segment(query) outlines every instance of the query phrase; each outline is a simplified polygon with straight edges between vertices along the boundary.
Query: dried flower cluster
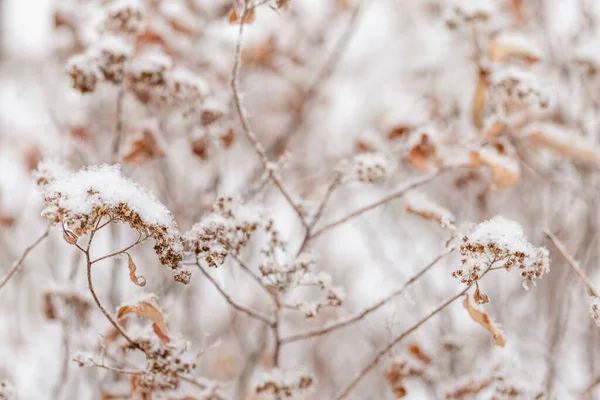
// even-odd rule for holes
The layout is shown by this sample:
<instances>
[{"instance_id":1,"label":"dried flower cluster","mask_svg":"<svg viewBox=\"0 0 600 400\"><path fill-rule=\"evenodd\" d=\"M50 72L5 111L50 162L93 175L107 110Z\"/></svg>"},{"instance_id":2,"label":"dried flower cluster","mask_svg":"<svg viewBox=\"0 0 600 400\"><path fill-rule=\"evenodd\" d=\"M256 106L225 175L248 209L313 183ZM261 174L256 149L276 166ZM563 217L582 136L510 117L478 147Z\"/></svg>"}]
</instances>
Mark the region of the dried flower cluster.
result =
<instances>
[{"instance_id":1,"label":"dried flower cluster","mask_svg":"<svg viewBox=\"0 0 600 400\"><path fill-rule=\"evenodd\" d=\"M241 205L238 199L229 197L219 199L213 206L212 212L197 223L185 235L186 244L197 257L202 260L210 267L218 267L224 263L227 255L231 254L237 257L243 247L247 246L254 232L260 228L270 231L272 225L266 222L260 209L250 206Z\"/></svg>"},{"instance_id":2,"label":"dried flower cluster","mask_svg":"<svg viewBox=\"0 0 600 400\"><path fill-rule=\"evenodd\" d=\"M309 374L301 370L282 370L277 368L263 373L259 376L255 385L255 390L257 394L269 394L276 398L291 398L302 394L310 389L314 382L314 378Z\"/></svg>"},{"instance_id":3,"label":"dried flower cluster","mask_svg":"<svg viewBox=\"0 0 600 400\"><path fill-rule=\"evenodd\" d=\"M180 382L180 376L190 376L196 367L196 363L187 359L189 355L186 351L186 347L180 348L171 345L157 344L152 341L147 340L139 343L146 353L147 361L147 366L143 373L137 378L136 383L143 392L143 390L151 392L177 389Z\"/></svg>"},{"instance_id":4,"label":"dried flower cluster","mask_svg":"<svg viewBox=\"0 0 600 400\"><path fill-rule=\"evenodd\" d=\"M478 281L485 270L493 266L508 270L517 270L524 279L523 285L526 289L528 283L540 278L549 271L549 265L548 250L542 247L535 247L528 242L524 236L521 226L515 222L501 217L496 217L475 226L462 236L460 246L461 266L451 274L462 283L470 285Z\"/></svg>"},{"instance_id":5,"label":"dried flower cluster","mask_svg":"<svg viewBox=\"0 0 600 400\"><path fill-rule=\"evenodd\" d=\"M180 267L183 256L183 246L181 236L171 213L150 193L132 181L122 176L119 165L102 165L84 168L67 176L46 183L42 188L45 206L41 214L53 224L61 224L70 237L76 241L76 238L94 231L103 221L127 223L142 236L152 238L155 242L154 249L161 263L172 269L176 280L183 283L189 283L190 273Z\"/></svg>"}]
</instances>

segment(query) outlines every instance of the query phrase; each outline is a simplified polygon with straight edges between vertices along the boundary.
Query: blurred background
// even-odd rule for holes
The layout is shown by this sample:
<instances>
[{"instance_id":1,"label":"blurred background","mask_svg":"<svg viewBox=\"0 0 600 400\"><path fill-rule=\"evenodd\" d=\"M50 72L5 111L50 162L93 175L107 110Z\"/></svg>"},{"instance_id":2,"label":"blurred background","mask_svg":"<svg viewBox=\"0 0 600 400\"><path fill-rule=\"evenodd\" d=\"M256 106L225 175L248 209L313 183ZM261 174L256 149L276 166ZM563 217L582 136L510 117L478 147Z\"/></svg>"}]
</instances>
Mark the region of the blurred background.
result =
<instances>
[{"instance_id":1,"label":"blurred background","mask_svg":"<svg viewBox=\"0 0 600 400\"><path fill-rule=\"evenodd\" d=\"M451 169L403 198L391 201L321 235L308 246L317 257L316 269L329 273L347 294L342 307L328 308L308 322L296 311L285 311L281 329L287 334L300 333L355 314L384 298L442 253L452 231L406 210L425 197L451 214L459 227L501 215L521 224L530 243L550 249L551 271L525 291L517 271L491 273L481 284L490 301L484 309L503 330L507 343L503 349L494 345L489 333L471 320L461 304L453 304L397 345L348 397L356 399L395 399L384 375L385 367L417 345L431 361L427 369L406 378L407 399L495 398L599 399L594 383L600 376L600 334L589 314L590 300L585 287L542 233L544 227L556 233L594 283L599 279L600 241L598 124L600 101L600 4L593 0L500 0L496 1L388 0L270 0L256 9L254 21L245 25L240 78L241 96L253 130L299 205L314 213L339 165L356 165L366 153L383 157L382 173L369 183L351 175L334 191L318 225L322 227L441 167ZM0 271L2 275L47 225L40 215L43 201L32 174L40 160L50 157L67 161L72 167L121 162L123 174L150 190L170 209L183 233L204 217L219 196L238 196L267 208L292 253L303 241L303 230L294 211L273 185L260 186L262 166L238 123L230 83L239 26L231 16L241 5L230 0L139 0L145 16L143 29L134 35L130 66L147 54L161 54L203 81L208 89L201 102L190 107L157 104L131 83L100 82L91 94L74 90L68 68L70 58L95 46L103 37L98 25L114 0L0 0ZM89 300L83 260L56 229L25 261L23 270L0 291L0 378L12 382L19 399L110 399L129 391L126 377L96 368L79 368L71 359L78 350L95 350L110 324L93 306L87 323L78 320L69 306L63 319L49 319L43 308L46 294L70 290ZM95 270L97 289L110 310L140 293L155 292L172 328L200 352L196 374L222 383L228 399L255 399L252 382L258 370L270 369L271 339L262 325L233 309L197 270L189 286L176 286L147 243L131 252L149 284L141 289L130 283L124 260L111 260ZM451 253L399 296L357 323L327 335L287 345L282 350L282 368L307 367L317 379L313 391L298 398L334 399L385 345L462 287L451 275L461 261ZM210 273L238 302L268 312L269 300L232 259ZM127 226L115 225L103 231L94 243L99 256L124 246L137 237ZM516 393L501 394L493 384L474 392L457 390L486 382L497 373ZM252 242L239 256L256 272L261 262L260 243ZM219 114L215 121L201 120L206 110ZM116 132L122 132L115 152Z\"/></svg>"}]
</instances>

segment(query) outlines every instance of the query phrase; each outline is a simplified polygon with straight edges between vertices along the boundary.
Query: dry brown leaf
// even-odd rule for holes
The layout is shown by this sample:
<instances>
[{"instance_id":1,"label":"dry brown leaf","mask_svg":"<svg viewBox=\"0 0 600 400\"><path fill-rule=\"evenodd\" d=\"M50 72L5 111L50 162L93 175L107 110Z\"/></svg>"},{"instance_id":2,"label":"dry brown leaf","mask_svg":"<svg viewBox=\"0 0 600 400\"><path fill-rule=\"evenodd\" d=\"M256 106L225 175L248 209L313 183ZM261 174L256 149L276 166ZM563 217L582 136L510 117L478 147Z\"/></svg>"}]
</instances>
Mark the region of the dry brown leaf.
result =
<instances>
[{"instance_id":1,"label":"dry brown leaf","mask_svg":"<svg viewBox=\"0 0 600 400\"><path fill-rule=\"evenodd\" d=\"M408 161L414 166L418 169L424 172L429 172L429 163L431 159L435 153L435 148L430 139L428 134L424 133L421 135L419 143L410 150L408 157Z\"/></svg>"},{"instance_id":2,"label":"dry brown leaf","mask_svg":"<svg viewBox=\"0 0 600 400\"><path fill-rule=\"evenodd\" d=\"M228 18L229 23L233 24L234 23L238 22L239 18L236 10L234 9L236 8L232 8L229 13Z\"/></svg>"},{"instance_id":3,"label":"dry brown leaf","mask_svg":"<svg viewBox=\"0 0 600 400\"><path fill-rule=\"evenodd\" d=\"M231 147L234 141L235 137L235 133L233 128L231 128L227 130L227 132L220 137L222 143L225 148L227 149Z\"/></svg>"},{"instance_id":4,"label":"dry brown leaf","mask_svg":"<svg viewBox=\"0 0 600 400\"><path fill-rule=\"evenodd\" d=\"M256 66L265 67L274 65L274 59L278 51L276 37L273 35L266 40L256 46L243 51L242 56L242 64L245 66Z\"/></svg>"},{"instance_id":5,"label":"dry brown leaf","mask_svg":"<svg viewBox=\"0 0 600 400\"><path fill-rule=\"evenodd\" d=\"M525 47L520 46L516 44L504 43L496 37L490 41L490 44L488 50L488 55L491 61L497 63L504 63L511 60L519 60L531 64L538 62L541 59L535 53Z\"/></svg>"},{"instance_id":6,"label":"dry brown leaf","mask_svg":"<svg viewBox=\"0 0 600 400\"><path fill-rule=\"evenodd\" d=\"M410 132L415 128L410 126L404 125L397 125L399 126L395 126L388 132L387 136L389 140L393 140L398 139L404 137L410 133Z\"/></svg>"},{"instance_id":7,"label":"dry brown leaf","mask_svg":"<svg viewBox=\"0 0 600 400\"><path fill-rule=\"evenodd\" d=\"M33 144L26 144L23 148L23 155L26 165L28 171L31 172L37 169L38 164L42 158L42 153L40 149L37 145Z\"/></svg>"},{"instance_id":8,"label":"dry brown leaf","mask_svg":"<svg viewBox=\"0 0 600 400\"><path fill-rule=\"evenodd\" d=\"M491 169L493 182L498 189L505 189L513 187L518 182L520 175L520 168L518 162L514 159L506 155L500 154L498 150L494 147L490 148L485 148L471 152L470 159L470 165L473 167L477 167L485 165Z\"/></svg>"},{"instance_id":9,"label":"dry brown leaf","mask_svg":"<svg viewBox=\"0 0 600 400\"><path fill-rule=\"evenodd\" d=\"M483 118L486 104L487 100L487 93L490 86L489 77L489 73L483 69L479 68L478 76L473 99L472 108L472 122L475 127L482 130L483 124Z\"/></svg>"},{"instance_id":10,"label":"dry brown leaf","mask_svg":"<svg viewBox=\"0 0 600 400\"><path fill-rule=\"evenodd\" d=\"M128 258L128 265L130 277L131 281L135 284L141 287L143 287L146 285L146 281L145 277L141 276L136 276L136 271L137 267L129 253L126 253Z\"/></svg>"},{"instance_id":11,"label":"dry brown leaf","mask_svg":"<svg viewBox=\"0 0 600 400\"><path fill-rule=\"evenodd\" d=\"M191 144L192 152L203 160L207 160L208 158L208 154L207 150L208 150L207 142L205 137L201 137L199 138L194 140Z\"/></svg>"},{"instance_id":12,"label":"dry brown leaf","mask_svg":"<svg viewBox=\"0 0 600 400\"><path fill-rule=\"evenodd\" d=\"M464 306L473 320L482 326L491 334L495 341L495 344L501 347L504 347L506 343L502 333L489 318L488 315L474 307L470 304L468 294L463 303Z\"/></svg>"},{"instance_id":13,"label":"dry brown leaf","mask_svg":"<svg viewBox=\"0 0 600 400\"><path fill-rule=\"evenodd\" d=\"M534 129L528 134L527 139L536 145L546 148L563 155L577 160L592 164L596 164L600 163L600 151L582 140L575 132L570 132L566 130L560 132L556 127L544 126Z\"/></svg>"},{"instance_id":14,"label":"dry brown leaf","mask_svg":"<svg viewBox=\"0 0 600 400\"><path fill-rule=\"evenodd\" d=\"M13 217L4 213L0 212L0 226L4 227L8 227L12 226L15 222L16 220L17 219Z\"/></svg>"},{"instance_id":15,"label":"dry brown leaf","mask_svg":"<svg viewBox=\"0 0 600 400\"><path fill-rule=\"evenodd\" d=\"M409 347L409 353L414 357L422 362L426 364L430 364L432 363L432 359L426 354L425 354L417 344L411 344Z\"/></svg>"},{"instance_id":16,"label":"dry brown leaf","mask_svg":"<svg viewBox=\"0 0 600 400\"><path fill-rule=\"evenodd\" d=\"M77 243L78 237L75 233L69 230L65 229L63 229L63 237L66 242L72 245L74 245Z\"/></svg>"},{"instance_id":17,"label":"dry brown leaf","mask_svg":"<svg viewBox=\"0 0 600 400\"><path fill-rule=\"evenodd\" d=\"M169 337L165 319L156 302L156 297L152 295L147 298L139 301L136 304L120 306L117 313L117 318L120 320L128 315L132 313L141 318L149 319L153 322L152 326L153 330L162 342L166 343L170 342L170 337Z\"/></svg>"},{"instance_id":18,"label":"dry brown leaf","mask_svg":"<svg viewBox=\"0 0 600 400\"><path fill-rule=\"evenodd\" d=\"M129 151L124 155L123 160L128 163L136 165L140 165L152 159L164 156L164 151L159 147L153 134L148 130L144 130L139 138L133 141L130 146Z\"/></svg>"},{"instance_id":19,"label":"dry brown leaf","mask_svg":"<svg viewBox=\"0 0 600 400\"><path fill-rule=\"evenodd\" d=\"M374 152L375 148L370 144L362 140L358 140L355 144L354 149L356 153L365 153Z\"/></svg>"},{"instance_id":20,"label":"dry brown leaf","mask_svg":"<svg viewBox=\"0 0 600 400\"><path fill-rule=\"evenodd\" d=\"M255 9L253 8L247 12L243 22L246 24L250 24L254 22L255 20Z\"/></svg>"},{"instance_id":21,"label":"dry brown leaf","mask_svg":"<svg viewBox=\"0 0 600 400\"><path fill-rule=\"evenodd\" d=\"M84 142L89 142L91 137L91 134L87 128L82 126L73 126L68 130L67 134L73 138L73 139L80 140Z\"/></svg>"},{"instance_id":22,"label":"dry brown leaf","mask_svg":"<svg viewBox=\"0 0 600 400\"><path fill-rule=\"evenodd\" d=\"M488 127L485 130L483 135L484 139L488 141L502 135L508 131L508 126L505 122L497 121L493 123Z\"/></svg>"},{"instance_id":23,"label":"dry brown leaf","mask_svg":"<svg viewBox=\"0 0 600 400\"><path fill-rule=\"evenodd\" d=\"M402 362L393 362L385 371L385 376L389 386L392 391L396 399L403 398L407 395L407 391L405 385L405 380L408 375L407 370L406 372L407 367L406 363Z\"/></svg>"},{"instance_id":24,"label":"dry brown leaf","mask_svg":"<svg viewBox=\"0 0 600 400\"><path fill-rule=\"evenodd\" d=\"M477 285L474 295L474 300L476 304L485 304L489 302L489 297L485 294L481 292L478 286Z\"/></svg>"}]
</instances>

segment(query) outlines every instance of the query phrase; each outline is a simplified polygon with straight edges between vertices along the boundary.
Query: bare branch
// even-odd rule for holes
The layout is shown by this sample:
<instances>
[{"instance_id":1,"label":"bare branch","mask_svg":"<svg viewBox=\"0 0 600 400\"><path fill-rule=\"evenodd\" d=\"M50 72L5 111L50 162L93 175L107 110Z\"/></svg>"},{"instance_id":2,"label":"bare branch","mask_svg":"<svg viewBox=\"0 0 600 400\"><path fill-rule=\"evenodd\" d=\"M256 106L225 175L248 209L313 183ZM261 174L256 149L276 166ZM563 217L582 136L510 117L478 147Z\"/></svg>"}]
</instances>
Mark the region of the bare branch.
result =
<instances>
[{"instance_id":1,"label":"bare branch","mask_svg":"<svg viewBox=\"0 0 600 400\"><path fill-rule=\"evenodd\" d=\"M347 48L357 29L359 18L370 4L375 2L372 0L360 2L354 9L343 32L335 44L332 50L329 54L324 64L320 69L311 83L306 88L301 95L298 107L292 117L284 132L269 149L268 155L272 157L276 157L282 154L286 148L288 143L297 133L305 122L306 115L313 101L317 97L320 87L330 78L338 64L346 52Z\"/></svg>"},{"instance_id":2,"label":"bare branch","mask_svg":"<svg viewBox=\"0 0 600 400\"><path fill-rule=\"evenodd\" d=\"M445 308L464 295L474 284L470 284L465 288L441 304L435 309L408 329L403 332L398 336L376 355L372 361L364 368L361 371L336 399L337 400L345 399L364 377L367 373L371 371L392 348L404 338L412 333L429 320ZM489 271L494 263L492 262L482 274L480 279L484 277Z\"/></svg>"},{"instance_id":3,"label":"bare branch","mask_svg":"<svg viewBox=\"0 0 600 400\"><path fill-rule=\"evenodd\" d=\"M239 91L239 74L241 67L241 60L243 36L243 31L246 17L252 8L247 0L242 15L240 16L239 31L236 46L235 59L231 79L231 84L235 106L244 134L255 150L264 168L268 173L270 178L294 210L304 227L308 229L308 225L302 212L283 185L280 179L275 172L272 164L269 160L264 149L252 131L242 103Z\"/></svg>"},{"instance_id":4,"label":"bare branch","mask_svg":"<svg viewBox=\"0 0 600 400\"><path fill-rule=\"evenodd\" d=\"M444 172L448 170L448 168L443 168L432 173L422 177L417 178L406 184L401 188L393 193L371 204L361 208L340 219L329 224L313 233L310 238L311 240L334 228L347 222L352 219L361 215L366 212L376 208L391 201L402 197L409 191L430 182L439 176Z\"/></svg>"},{"instance_id":5,"label":"bare branch","mask_svg":"<svg viewBox=\"0 0 600 400\"><path fill-rule=\"evenodd\" d=\"M547 229L544 229L543 232L548 237L559 252L571 267L575 271L582 281L586 286L590 294L595 297L600 297L598 290L594 286L590 280L580 267L578 262L569 254L564 245L552 232Z\"/></svg>"},{"instance_id":6,"label":"bare branch","mask_svg":"<svg viewBox=\"0 0 600 400\"><path fill-rule=\"evenodd\" d=\"M407 288L421 277L444 257L449 252L444 252L438 256L424 268L406 282L403 286L375 304L367 308L358 314L352 317L347 319L322 328L287 337L281 339L282 343L289 343L307 339L324 335L336 330L350 325L361 320L387 303L394 298L402 294L405 290Z\"/></svg>"},{"instance_id":7,"label":"bare branch","mask_svg":"<svg viewBox=\"0 0 600 400\"><path fill-rule=\"evenodd\" d=\"M49 233L52 226L48 226L42 234L42 235L35 240L32 244L27 247L18 259L14 262L9 271L2 279L0 282L0 290L1 290L12 276L19 272L26 257L29 253L31 251L48 236Z\"/></svg>"},{"instance_id":8,"label":"bare branch","mask_svg":"<svg viewBox=\"0 0 600 400\"><path fill-rule=\"evenodd\" d=\"M275 322L264 316L250 309L240 305L233 300L220 286L210 275L210 274L203 269L198 260L196 264L200 270L203 274L219 292L230 305L235 309L246 314L251 317L264 323L268 325L273 326Z\"/></svg>"}]
</instances>

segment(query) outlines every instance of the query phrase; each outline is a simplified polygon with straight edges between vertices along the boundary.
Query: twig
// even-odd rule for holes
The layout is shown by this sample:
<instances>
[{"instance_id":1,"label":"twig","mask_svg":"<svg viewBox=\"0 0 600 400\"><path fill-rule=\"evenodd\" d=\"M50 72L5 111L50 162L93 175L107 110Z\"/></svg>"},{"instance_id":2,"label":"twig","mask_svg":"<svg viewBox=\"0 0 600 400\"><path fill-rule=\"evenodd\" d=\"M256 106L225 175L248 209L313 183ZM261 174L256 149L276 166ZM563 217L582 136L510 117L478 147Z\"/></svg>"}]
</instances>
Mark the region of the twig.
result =
<instances>
[{"instance_id":1,"label":"twig","mask_svg":"<svg viewBox=\"0 0 600 400\"><path fill-rule=\"evenodd\" d=\"M418 329L418 328L445 308L461 297L474 285L470 283L466 288L461 291L444 302L426 316L416 323L411 327L403 332L398 336L376 355L372 361L364 368L361 371L336 399L337 400L345 399L364 377L367 373L371 371L392 348L403 339ZM482 273L480 279L488 273L493 264L493 261L488 268Z\"/></svg>"},{"instance_id":2,"label":"twig","mask_svg":"<svg viewBox=\"0 0 600 400\"><path fill-rule=\"evenodd\" d=\"M141 234L137 241L123 249L119 251L100 257L92 261L91 260L91 264L94 264L105 259L116 256L116 255L123 254L137 245L142 243L150 237L148 234L145 238L141 239Z\"/></svg>"},{"instance_id":3,"label":"twig","mask_svg":"<svg viewBox=\"0 0 600 400\"><path fill-rule=\"evenodd\" d=\"M95 292L92 281L91 270L92 264L89 259L89 250L86 254L87 268L86 267L87 273L88 287L90 291L95 302L101 311L109 321L122 336L133 346L143 351L139 344L132 340L119 325L106 310L100 301Z\"/></svg>"},{"instance_id":4,"label":"twig","mask_svg":"<svg viewBox=\"0 0 600 400\"><path fill-rule=\"evenodd\" d=\"M29 253L32 250L42 241L47 237L50 231L51 227L52 226L48 226L41 236L37 238L34 242L27 247L18 259L14 262L9 271L2 279L0 282L0 291L12 276L19 272L26 257Z\"/></svg>"},{"instance_id":5,"label":"twig","mask_svg":"<svg viewBox=\"0 0 600 400\"><path fill-rule=\"evenodd\" d=\"M235 58L234 65L231 77L231 84L236 111L240 120L242 130L256 152L264 168L268 173L270 178L294 210L304 227L308 229L308 225L302 212L285 188L275 172L271 162L269 161L264 149L252 131L247 117L244 110L239 92L239 84L238 80L241 67L241 59L243 36L243 31L247 14L252 10L247 0L246 0L243 12L240 18L238 38L236 44Z\"/></svg>"},{"instance_id":6,"label":"twig","mask_svg":"<svg viewBox=\"0 0 600 400\"><path fill-rule=\"evenodd\" d=\"M360 2L354 9L343 32L335 44L331 52L315 77L301 95L299 104L284 132L269 149L267 156L276 157L282 154L291 138L296 135L299 129L303 124L306 113L312 102L317 96L318 90L331 76L345 53L358 25L359 17L366 8L371 4L375 2L374 0Z\"/></svg>"},{"instance_id":7,"label":"twig","mask_svg":"<svg viewBox=\"0 0 600 400\"><path fill-rule=\"evenodd\" d=\"M578 262L569 254L564 245L552 232L545 228L543 231L545 235L549 238L558 251L571 267L575 271L582 281L586 286L590 294L595 297L600 297L599 293L590 280L580 267Z\"/></svg>"},{"instance_id":8,"label":"twig","mask_svg":"<svg viewBox=\"0 0 600 400\"><path fill-rule=\"evenodd\" d=\"M442 168L442 169L422 177L420 177L408 183L395 192L369 205L363 207L338 220L331 223L313 233L310 238L311 240L334 228L347 222L352 219L393 200L397 199L405 195L409 191L425 184L435 179L444 172L448 170L448 168Z\"/></svg>"},{"instance_id":9,"label":"twig","mask_svg":"<svg viewBox=\"0 0 600 400\"><path fill-rule=\"evenodd\" d=\"M313 231L315 226L321 218L326 207L332 195L336 188L340 185L341 181L340 182L341 175L336 172L327 189L319 205L315 214L309 224L302 242L295 256L298 257L306 247L311 239L313 235Z\"/></svg>"},{"instance_id":10,"label":"twig","mask_svg":"<svg viewBox=\"0 0 600 400\"><path fill-rule=\"evenodd\" d=\"M445 252L439 255L424 268L408 280L403 286L375 304L367 308L358 314L343 321L338 322L326 327L291 336L282 338L281 341L284 344L311 338L321 336L333 331L347 326L361 320L369 314L375 311L393 299L401 294L411 285L442 259L449 252Z\"/></svg>"},{"instance_id":11,"label":"twig","mask_svg":"<svg viewBox=\"0 0 600 400\"><path fill-rule=\"evenodd\" d=\"M268 294L271 299L273 299L277 306L279 302L276 295L267 288L267 287L258 275L253 272L245 263L236 256L232 255L232 257L245 272L261 287L266 294Z\"/></svg>"},{"instance_id":12,"label":"twig","mask_svg":"<svg viewBox=\"0 0 600 400\"><path fill-rule=\"evenodd\" d=\"M203 269L199 261L195 263L203 274L219 292L230 305L235 309L246 314L252 318L256 319L268 325L273 326L275 322L264 316L250 309L240 305L233 300L220 286L210 275L210 274Z\"/></svg>"},{"instance_id":13,"label":"twig","mask_svg":"<svg viewBox=\"0 0 600 400\"><path fill-rule=\"evenodd\" d=\"M108 370L117 373L131 375L140 375L144 372L143 371L139 371L125 370L114 367L109 366L104 363L105 362L99 363L97 362L91 358L87 358L89 359L85 360L91 364L91 366L100 368ZM81 364L82 362L76 358L72 359L74 361Z\"/></svg>"},{"instance_id":14,"label":"twig","mask_svg":"<svg viewBox=\"0 0 600 400\"><path fill-rule=\"evenodd\" d=\"M116 132L112 148L113 158L116 162L118 160L120 147L122 141L123 131L123 103L125 91L123 83L119 88L116 105L117 109L116 118L117 119L116 126Z\"/></svg>"}]
</instances>

